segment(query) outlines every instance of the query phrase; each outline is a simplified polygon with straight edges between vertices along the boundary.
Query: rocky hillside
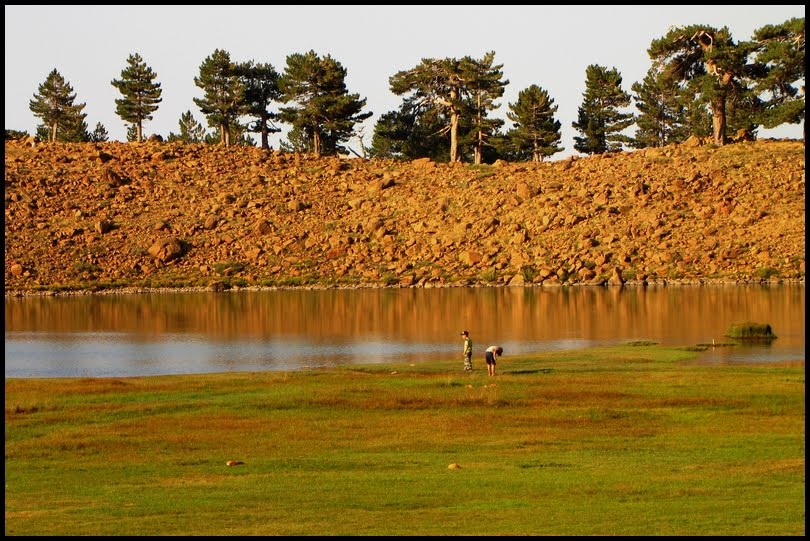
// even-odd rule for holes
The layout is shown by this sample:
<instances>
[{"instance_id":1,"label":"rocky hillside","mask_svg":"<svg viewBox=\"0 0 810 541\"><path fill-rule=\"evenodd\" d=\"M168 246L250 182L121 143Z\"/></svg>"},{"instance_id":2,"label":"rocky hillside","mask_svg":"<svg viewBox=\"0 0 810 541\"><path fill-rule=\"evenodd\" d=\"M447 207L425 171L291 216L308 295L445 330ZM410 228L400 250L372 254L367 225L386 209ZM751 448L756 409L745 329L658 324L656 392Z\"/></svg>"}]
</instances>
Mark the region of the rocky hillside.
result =
<instances>
[{"instance_id":1,"label":"rocky hillside","mask_svg":"<svg viewBox=\"0 0 810 541\"><path fill-rule=\"evenodd\" d=\"M7 295L46 291L179 287L225 288L257 286L379 287L430 287L447 285L602 284L805 281L805 159L803 142L767 140L732 144L719 148L693 140L682 145L544 163L440 164L425 159L407 162L312 157L259 149L160 143L31 144L6 141L5 178L5 285Z\"/></svg>"}]
</instances>

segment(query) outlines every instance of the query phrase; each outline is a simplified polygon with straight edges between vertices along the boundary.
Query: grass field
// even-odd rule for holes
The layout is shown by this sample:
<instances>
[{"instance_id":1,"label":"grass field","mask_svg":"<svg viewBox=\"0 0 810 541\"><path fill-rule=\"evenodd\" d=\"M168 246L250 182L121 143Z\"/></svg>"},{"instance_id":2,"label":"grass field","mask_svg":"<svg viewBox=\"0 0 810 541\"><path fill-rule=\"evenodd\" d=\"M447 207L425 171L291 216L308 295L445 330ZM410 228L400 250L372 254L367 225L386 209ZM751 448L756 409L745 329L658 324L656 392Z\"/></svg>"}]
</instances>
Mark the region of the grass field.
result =
<instances>
[{"instance_id":1,"label":"grass field","mask_svg":"<svg viewBox=\"0 0 810 541\"><path fill-rule=\"evenodd\" d=\"M631 344L621 346L500 358L499 375L490 378L479 360L473 373L462 373L462 358L414 365L367 365L303 371L118 378L5 379L5 535L805 535L805 362L706 365L685 349Z\"/></svg>"}]
</instances>

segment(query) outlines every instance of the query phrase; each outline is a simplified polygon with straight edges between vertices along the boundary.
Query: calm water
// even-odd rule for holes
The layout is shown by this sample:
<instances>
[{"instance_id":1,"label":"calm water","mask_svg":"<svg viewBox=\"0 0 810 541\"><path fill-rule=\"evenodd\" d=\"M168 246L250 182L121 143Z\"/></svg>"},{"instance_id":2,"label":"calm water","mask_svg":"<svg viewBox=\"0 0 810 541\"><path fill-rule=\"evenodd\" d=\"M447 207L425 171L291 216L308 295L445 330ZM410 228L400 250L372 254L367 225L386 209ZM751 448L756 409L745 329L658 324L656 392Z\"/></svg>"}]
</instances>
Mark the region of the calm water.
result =
<instances>
[{"instance_id":1,"label":"calm water","mask_svg":"<svg viewBox=\"0 0 810 541\"><path fill-rule=\"evenodd\" d=\"M730 324L748 321L771 324L778 338L769 345L719 347L700 354L706 362L745 362L805 360L804 321L805 304L804 285L698 286L519 288L456 288L306 291L245 291L225 293L174 293L5 299L5 377L110 377L219 372L288 370L356 363L409 362L417 363L458 357L461 370L461 330L469 330L474 343L474 366L481 369L484 348L495 343L504 347L503 370L509 370L509 355L649 340L666 345L691 345L730 341L722 336Z\"/></svg>"}]
</instances>

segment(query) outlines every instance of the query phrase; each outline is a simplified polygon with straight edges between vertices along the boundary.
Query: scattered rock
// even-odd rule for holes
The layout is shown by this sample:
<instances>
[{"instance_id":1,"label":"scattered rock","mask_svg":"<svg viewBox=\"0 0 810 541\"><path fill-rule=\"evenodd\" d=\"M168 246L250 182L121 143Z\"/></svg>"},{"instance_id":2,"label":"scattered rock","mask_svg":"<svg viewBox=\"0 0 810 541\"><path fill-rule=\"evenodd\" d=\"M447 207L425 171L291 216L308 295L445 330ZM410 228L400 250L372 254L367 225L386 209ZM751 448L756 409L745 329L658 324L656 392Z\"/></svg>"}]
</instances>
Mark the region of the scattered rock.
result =
<instances>
[{"instance_id":1,"label":"scattered rock","mask_svg":"<svg viewBox=\"0 0 810 541\"><path fill-rule=\"evenodd\" d=\"M578 284L600 287L627 283L804 281L805 271L805 198L804 147L801 141L765 140L718 146L695 139L681 145L537 163L502 163L488 168L434 162L427 158L402 163L270 152L258 148L158 142L44 144L31 148L18 141L6 141L5 229L7 293L76 284L75 268L87 259L88 246L102 257L92 279L121 285L207 283L214 273L223 278L213 289L271 284L316 287L564 286ZM36 272L14 266L20 261L30 261Z\"/></svg>"}]
</instances>

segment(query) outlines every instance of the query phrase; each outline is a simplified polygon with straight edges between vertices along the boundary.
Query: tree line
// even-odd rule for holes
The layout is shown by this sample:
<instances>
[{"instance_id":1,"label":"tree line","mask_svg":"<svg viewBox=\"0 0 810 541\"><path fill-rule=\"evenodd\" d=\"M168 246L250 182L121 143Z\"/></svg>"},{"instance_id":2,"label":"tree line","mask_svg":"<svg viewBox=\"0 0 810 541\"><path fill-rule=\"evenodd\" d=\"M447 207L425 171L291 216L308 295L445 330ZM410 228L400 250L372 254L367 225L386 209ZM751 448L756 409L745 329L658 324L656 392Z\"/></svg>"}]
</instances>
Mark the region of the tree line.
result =
<instances>
[{"instance_id":1,"label":"tree line","mask_svg":"<svg viewBox=\"0 0 810 541\"><path fill-rule=\"evenodd\" d=\"M249 133L259 134L261 147L269 150L269 134L280 132L279 122L291 126L286 140L279 145L284 150L325 155L356 153L347 142L359 137L363 157L406 159L429 157L437 161L490 163L497 159L538 162L563 150L557 106L547 91L535 83L519 92L516 102L508 104L508 130L503 119L491 117L508 84L492 50L480 58L427 58L411 69L400 71L388 78L391 92L404 98L398 109L382 114L376 123L370 145L365 145L356 127L374 113L365 111L366 99L348 91L345 82L347 70L330 55L321 56L312 51L287 56L285 69L280 73L269 63L233 61L227 51L217 49L202 62L194 81L204 96L192 99L211 129L209 133L188 109L179 119L179 133L170 132L166 140L229 145L255 145ZM644 79L631 85L632 95L624 90L620 71L593 63L585 69L586 87L573 128L580 134L574 138L574 150L590 155L632 148L658 147L683 141L690 136L711 137L718 146L740 130L753 136L760 126L770 129L785 123L799 124L804 118L804 18L793 18L777 25L766 25L756 30L750 40L735 42L728 29L701 25L671 27L664 36L653 40L647 51L652 63ZM41 85L28 105L40 122L35 135L46 141L106 141L109 136L101 122L89 133L83 103L79 103L71 86L55 68ZM123 96L116 100L116 113L127 125L127 141L143 141L145 125L160 106L162 89L156 74L138 53L130 55L120 77L111 81ZM625 131L634 124L637 132L631 137ZM633 99L638 113L629 111Z\"/></svg>"}]
</instances>

